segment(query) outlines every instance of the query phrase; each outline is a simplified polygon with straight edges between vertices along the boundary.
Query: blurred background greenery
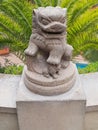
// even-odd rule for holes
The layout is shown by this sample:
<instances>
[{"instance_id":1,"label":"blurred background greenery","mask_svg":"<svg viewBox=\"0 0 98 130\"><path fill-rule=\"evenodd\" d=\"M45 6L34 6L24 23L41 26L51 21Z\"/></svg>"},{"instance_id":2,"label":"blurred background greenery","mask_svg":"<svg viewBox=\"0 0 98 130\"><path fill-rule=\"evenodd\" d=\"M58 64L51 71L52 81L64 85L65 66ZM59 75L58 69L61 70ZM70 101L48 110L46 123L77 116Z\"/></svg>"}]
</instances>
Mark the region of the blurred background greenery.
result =
<instances>
[{"instance_id":1,"label":"blurred background greenery","mask_svg":"<svg viewBox=\"0 0 98 130\"><path fill-rule=\"evenodd\" d=\"M88 60L92 63L91 67L96 68L96 72L98 68L98 62L97 64L98 58L98 0L15 0L0 0L0 47L9 46L11 51L12 52L16 52L21 51L22 55L23 53L25 48L28 46L29 38L32 32L32 10L41 6L60 6L63 8L67 8L67 40L68 44L70 44L74 47L74 51L73 56L75 56L81 54ZM91 72L95 71L95 69L91 69L90 73ZM86 71L82 73L89 72L90 71L83 70ZM83 71L79 70L81 74L82 72ZM95 64L93 63L91 62L95 62ZM87 70L89 69L88 67Z\"/></svg>"}]
</instances>

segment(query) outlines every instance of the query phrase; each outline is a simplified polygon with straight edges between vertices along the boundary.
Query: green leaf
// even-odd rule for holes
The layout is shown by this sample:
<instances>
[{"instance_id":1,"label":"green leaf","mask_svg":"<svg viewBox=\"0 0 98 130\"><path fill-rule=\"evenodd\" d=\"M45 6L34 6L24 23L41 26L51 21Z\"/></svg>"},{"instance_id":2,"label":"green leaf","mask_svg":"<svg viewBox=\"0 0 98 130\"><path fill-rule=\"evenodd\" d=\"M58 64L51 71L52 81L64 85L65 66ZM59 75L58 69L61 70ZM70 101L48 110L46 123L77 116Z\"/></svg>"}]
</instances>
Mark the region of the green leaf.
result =
<instances>
[{"instance_id":1,"label":"green leaf","mask_svg":"<svg viewBox=\"0 0 98 130\"><path fill-rule=\"evenodd\" d=\"M38 7L44 6L43 5L43 4L41 0L34 0L34 1Z\"/></svg>"}]
</instances>

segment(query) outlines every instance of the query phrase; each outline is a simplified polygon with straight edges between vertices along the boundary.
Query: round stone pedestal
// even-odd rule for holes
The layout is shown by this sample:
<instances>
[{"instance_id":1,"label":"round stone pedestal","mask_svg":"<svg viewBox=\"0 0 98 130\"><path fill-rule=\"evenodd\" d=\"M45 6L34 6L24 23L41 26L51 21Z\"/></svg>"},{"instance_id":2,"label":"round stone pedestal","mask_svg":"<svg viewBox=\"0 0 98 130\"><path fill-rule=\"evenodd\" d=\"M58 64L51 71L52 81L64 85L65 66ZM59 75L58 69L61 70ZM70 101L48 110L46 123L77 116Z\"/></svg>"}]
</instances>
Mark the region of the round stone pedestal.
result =
<instances>
[{"instance_id":1,"label":"round stone pedestal","mask_svg":"<svg viewBox=\"0 0 98 130\"><path fill-rule=\"evenodd\" d=\"M24 72L24 82L27 88L31 91L38 94L43 95L49 96L54 95L58 95L66 92L72 88L76 80L76 68L75 66L71 61L69 65L66 69L61 69L59 75L57 79L53 79L52 77L48 78L47 78L42 75L38 74L34 72L29 71L25 65Z\"/></svg>"}]
</instances>

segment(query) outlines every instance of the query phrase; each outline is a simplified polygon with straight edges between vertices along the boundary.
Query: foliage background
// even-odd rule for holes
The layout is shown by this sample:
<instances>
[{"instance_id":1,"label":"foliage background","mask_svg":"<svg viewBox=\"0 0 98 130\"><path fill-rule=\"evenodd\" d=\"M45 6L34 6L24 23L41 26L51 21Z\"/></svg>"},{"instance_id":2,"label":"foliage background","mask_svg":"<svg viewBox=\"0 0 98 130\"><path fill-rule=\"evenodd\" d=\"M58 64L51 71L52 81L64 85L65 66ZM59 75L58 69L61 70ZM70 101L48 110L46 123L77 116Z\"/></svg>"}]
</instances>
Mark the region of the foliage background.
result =
<instances>
[{"instance_id":1,"label":"foliage background","mask_svg":"<svg viewBox=\"0 0 98 130\"><path fill-rule=\"evenodd\" d=\"M29 38L32 31L32 12L33 8L36 8L40 6L56 6L58 5L64 8L67 7L67 13L68 11L67 18L67 39L68 43L72 45L74 48L74 53L75 55L80 53L83 52L85 52L82 54L88 54L90 53L86 53L89 49L92 50L92 49L96 50L97 53L98 51L98 8L94 8L92 7L98 3L98 0L49 0L51 1L43 0L34 0L36 4L32 4L26 0L16 0L18 1L13 0L9 0L7 1L1 3L3 4L0 4L0 45L3 46L5 45L3 44L9 44L12 50L16 51L19 50L23 50L26 48L29 41ZM91 52L89 51L91 54L92 52L91 50Z\"/></svg>"},{"instance_id":2,"label":"foliage background","mask_svg":"<svg viewBox=\"0 0 98 130\"><path fill-rule=\"evenodd\" d=\"M32 32L32 11L34 8L38 8L40 6L56 6L58 5L64 8L66 7L67 9L67 39L68 43L72 45L74 48L74 56L78 54L82 54L83 55L90 61L97 61L98 59L98 12L98 8L97 8L94 6L98 4L98 0L47 0L33 0L35 1L29 0L4 0L0 0L0 47L9 46L12 52L18 51L16 52L20 51L23 53L25 48L28 46L29 38Z\"/></svg>"},{"instance_id":3,"label":"foliage background","mask_svg":"<svg viewBox=\"0 0 98 130\"><path fill-rule=\"evenodd\" d=\"M32 9L35 8L35 5L33 5L25 0L16 0L18 1L13 0L9 0L9 1L4 2L1 4L0 5L0 45L1 47L7 45L9 45L12 51L17 51L21 50L22 52L27 46L28 41L29 43L29 38L32 31Z\"/></svg>"},{"instance_id":4,"label":"foliage background","mask_svg":"<svg viewBox=\"0 0 98 130\"><path fill-rule=\"evenodd\" d=\"M81 69L79 67L78 70L80 74L93 72L98 72L98 60L97 62L91 63L86 67Z\"/></svg>"}]
</instances>

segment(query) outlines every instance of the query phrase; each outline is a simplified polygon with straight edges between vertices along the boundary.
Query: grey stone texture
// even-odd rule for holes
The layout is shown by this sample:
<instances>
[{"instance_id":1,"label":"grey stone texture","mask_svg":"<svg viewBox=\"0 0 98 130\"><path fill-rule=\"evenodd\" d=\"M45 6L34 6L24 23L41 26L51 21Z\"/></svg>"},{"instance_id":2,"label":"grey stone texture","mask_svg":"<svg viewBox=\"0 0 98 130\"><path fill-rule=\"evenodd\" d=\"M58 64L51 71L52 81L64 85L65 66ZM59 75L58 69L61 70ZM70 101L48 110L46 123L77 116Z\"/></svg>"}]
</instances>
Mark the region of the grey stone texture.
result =
<instances>
[{"instance_id":1,"label":"grey stone texture","mask_svg":"<svg viewBox=\"0 0 98 130\"><path fill-rule=\"evenodd\" d=\"M84 130L84 109L85 105L84 102L80 101L47 101L43 101L37 102L39 101L30 102L26 102L26 101L24 102L19 102L17 107L18 109L18 117L20 130L28 130L26 129L32 130L32 127L35 130L69 130Z\"/></svg>"},{"instance_id":2,"label":"grey stone texture","mask_svg":"<svg viewBox=\"0 0 98 130\"><path fill-rule=\"evenodd\" d=\"M65 92L69 90L74 84L76 79L75 76L75 68L71 62L70 62L72 54L73 47L72 46L67 44L66 35L66 24L67 18L66 13L67 15L67 10L65 7L64 9L60 7L52 7L48 6L50 7L39 7L38 9L34 9L33 12L33 28L32 33L30 37L28 48L25 51L27 68L25 69L24 78L24 82L28 89L36 93L48 96L60 94ZM53 85L55 81L55 85L53 87Z\"/></svg>"},{"instance_id":3,"label":"grey stone texture","mask_svg":"<svg viewBox=\"0 0 98 130\"><path fill-rule=\"evenodd\" d=\"M73 85L72 89L65 93L60 95L54 96L44 96L36 94L28 90L24 84L23 80L23 76L22 78L20 82L20 83L17 95L17 110L19 125L20 130L28 130L26 129L32 130L32 128L35 130L66 130L64 129L71 130L83 130L84 128L84 123L85 111L86 105L85 98L81 85L78 75L77 73L77 79L74 86Z\"/></svg>"},{"instance_id":4,"label":"grey stone texture","mask_svg":"<svg viewBox=\"0 0 98 130\"><path fill-rule=\"evenodd\" d=\"M94 73L84 74L80 75L80 77L82 85L83 88L85 93L87 102L86 104L86 108L85 123L85 130L98 130L98 72Z\"/></svg>"},{"instance_id":5,"label":"grey stone texture","mask_svg":"<svg viewBox=\"0 0 98 130\"><path fill-rule=\"evenodd\" d=\"M98 110L98 81L97 83L98 79L98 72L94 73L82 74L80 75L81 83L82 85L86 96L87 102L86 107L87 105L87 111Z\"/></svg>"},{"instance_id":6,"label":"grey stone texture","mask_svg":"<svg viewBox=\"0 0 98 130\"><path fill-rule=\"evenodd\" d=\"M41 95L45 95L48 96L61 94L66 92L70 90L74 85L76 80L76 76L77 70L75 66L72 62L70 62L68 67L66 68L68 69L62 70L60 71L59 78L55 79L51 78L47 78L42 75L40 75L34 72L29 71L27 68L27 66L24 67L24 71L23 78L25 84L28 89L33 92Z\"/></svg>"},{"instance_id":7,"label":"grey stone texture","mask_svg":"<svg viewBox=\"0 0 98 130\"><path fill-rule=\"evenodd\" d=\"M50 7L39 7L38 9L34 9L33 12L33 28L31 36L30 35L29 45L25 52L27 60L27 66L30 71L42 74L46 77L51 77L56 78L57 75L60 69L64 67L64 66L67 67L72 55L72 50L73 50L72 46L67 44L66 39L66 25L67 17L66 19L67 10L66 8L56 7L52 7L48 6ZM34 63L31 62L33 61Z\"/></svg>"},{"instance_id":8,"label":"grey stone texture","mask_svg":"<svg viewBox=\"0 0 98 130\"><path fill-rule=\"evenodd\" d=\"M19 88L19 84L21 77L19 76L8 75L4 75L0 74L0 130L19 130L18 123L16 107L16 97L17 89ZM92 73L90 74L84 74L79 76L81 81L82 87L84 90L86 97L87 101L86 106L85 123L85 129L83 130L98 130L98 83L97 85L98 77L98 73ZM31 93L27 88L24 88L25 91L25 89L26 89L27 93L25 94L27 94L27 97L25 97L26 99L28 98L29 104L31 99L30 97L29 99L27 92ZM37 99L37 95L35 99L33 100L38 99L36 100L39 101L40 94ZM53 100L57 100L56 96L51 96L55 99ZM42 99L45 100L44 96L41 96ZM26 113L29 113L29 111L26 111ZM73 122L70 122L70 126L71 124ZM61 105L63 103L62 101ZM25 95L23 94L23 96ZM61 95L60 97L62 97ZM70 116L69 114L68 116ZM22 86L22 83L21 84ZM50 97L49 98L50 100ZM71 107L71 104L70 105Z\"/></svg>"},{"instance_id":9,"label":"grey stone texture","mask_svg":"<svg viewBox=\"0 0 98 130\"><path fill-rule=\"evenodd\" d=\"M92 108L92 111L88 112L86 112L85 119L85 130L98 130L98 108L97 111L94 111Z\"/></svg>"},{"instance_id":10,"label":"grey stone texture","mask_svg":"<svg viewBox=\"0 0 98 130\"><path fill-rule=\"evenodd\" d=\"M0 110L0 130L19 130L18 123L17 114L15 113L1 112ZM5 109L7 108L2 108Z\"/></svg>"},{"instance_id":11,"label":"grey stone texture","mask_svg":"<svg viewBox=\"0 0 98 130\"><path fill-rule=\"evenodd\" d=\"M8 75L6 75L0 74L0 130L19 130L18 123L17 115L16 110L16 95L17 89L19 85L20 76Z\"/></svg>"}]
</instances>

